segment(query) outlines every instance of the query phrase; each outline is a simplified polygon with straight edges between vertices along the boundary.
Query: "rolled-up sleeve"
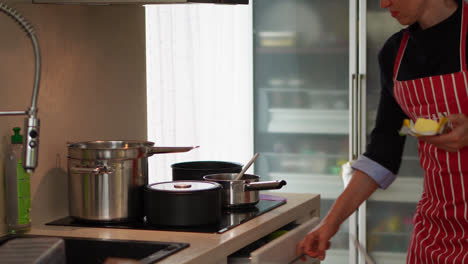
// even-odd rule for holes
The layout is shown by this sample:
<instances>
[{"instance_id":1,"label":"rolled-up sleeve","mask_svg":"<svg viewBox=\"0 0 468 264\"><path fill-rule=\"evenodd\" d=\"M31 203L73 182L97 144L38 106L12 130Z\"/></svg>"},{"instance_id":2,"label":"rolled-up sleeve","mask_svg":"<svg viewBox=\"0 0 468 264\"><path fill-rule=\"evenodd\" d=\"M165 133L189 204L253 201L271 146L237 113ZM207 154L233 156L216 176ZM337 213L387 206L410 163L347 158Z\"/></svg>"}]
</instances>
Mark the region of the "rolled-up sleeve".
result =
<instances>
[{"instance_id":1,"label":"rolled-up sleeve","mask_svg":"<svg viewBox=\"0 0 468 264\"><path fill-rule=\"evenodd\" d=\"M380 188L384 189L388 188L395 179L396 175L389 170L378 163L370 159L363 155L355 161L351 165L353 169L359 170L365 173L377 182Z\"/></svg>"},{"instance_id":2,"label":"rolled-up sleeve","mask_svg":"<svg viewBox=\"0 0 468 264\"><path fill-rule=\"evenodd\" d=\"M402 155L406 137L398 134L404 119L407 117L396 101L393 95L393 69L396 51L399 47L398 42L387 42L383 49L379 54L379 62L381 73L381 85L380 96L374 128L367 139L366 151L356 161L352 162L352 167L365 173L375 180L379 184L380 188L385 189L394 181L401 165Z\"/></svg>"}]
</instances>

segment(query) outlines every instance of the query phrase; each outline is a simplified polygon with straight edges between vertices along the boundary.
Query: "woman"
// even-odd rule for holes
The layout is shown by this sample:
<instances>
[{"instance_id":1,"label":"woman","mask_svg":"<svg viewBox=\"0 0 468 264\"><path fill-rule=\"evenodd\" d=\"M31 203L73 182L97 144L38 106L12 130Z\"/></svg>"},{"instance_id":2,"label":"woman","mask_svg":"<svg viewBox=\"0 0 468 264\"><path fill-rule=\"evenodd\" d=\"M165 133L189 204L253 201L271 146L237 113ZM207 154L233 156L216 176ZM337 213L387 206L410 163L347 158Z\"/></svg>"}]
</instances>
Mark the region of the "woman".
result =
<instances>
[{"instance_id":1,"label":"woman","mask_svg":"<svg viewBox=\"0 0 468 264\"><path fill-rule=\"evenodd\" d=\"M407 263L468 263L468 93L467 47L466 34L468 26L468 6L463 0L381 0L381 8L388 8L391 14L399 23L408 27L390 37L385 44L379 55L382 88L376 123L365 153L353 165L355 171L351 180L321 223L298 244L298 255L305 254L323 260L330 245L329 239L336 234L340 225L378 188L386 188L393 182L399 169L405 138L398 134L404 119L431 118L437 121L443 115L448 117L452 130L442 135L418 137L419 162L424 170L424 183L422 196L417 206L413 221L413 231L407 256Z\"/></svg>"}]
</instances>

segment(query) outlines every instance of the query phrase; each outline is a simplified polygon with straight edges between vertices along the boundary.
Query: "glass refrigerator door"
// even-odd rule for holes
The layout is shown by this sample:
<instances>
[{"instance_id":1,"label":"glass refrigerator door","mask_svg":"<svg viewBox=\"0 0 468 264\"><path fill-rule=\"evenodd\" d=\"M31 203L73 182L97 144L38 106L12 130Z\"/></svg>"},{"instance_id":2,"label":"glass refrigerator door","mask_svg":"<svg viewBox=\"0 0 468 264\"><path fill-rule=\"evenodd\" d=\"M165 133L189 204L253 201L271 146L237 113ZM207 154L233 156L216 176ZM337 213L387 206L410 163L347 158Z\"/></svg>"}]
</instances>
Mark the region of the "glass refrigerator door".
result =
<instances>
[{"instance_id":1,"label":"glass refrigerator door","mask_svg":"<svg viewBox=\"0 0 468 264\"><path fill-rule=\"evenodd\" d=\"M255 151L260 153L254 172L265 180L284 179L288 184L279 191L284 192L295 192L316 193L321 195L321 217L325 216L334 201L344 188L339 174L342 164L348 161L349 152L349 2L340 0L253 0L254 36L255 143ZM332 239L332 247L327 253L327 258L323 263L348 263L349 254L348 243L348 223L344 223L336 236Z\"/></svg>"},{"instance_id":2,"label":"glass refrigerator door","mask_svg":"<svg viewBox=\"0 0 468 264\"><path fill-rule=\"evenodd\" d=\"M416 138L407 136L402 163L396 181L386 190L379 190L371 196L367 203L366 220L367 250L377 263L406 263L406 254L409 244L412 227L412 219L417 203L421 196L423 183L423 172L419 164ZM366 110L367 115L366 126L366 137L371 133L375 121L377 106L380 95L380 74L377 56L385 41L393 34L399 31L403 27L385 10L380 8L379 1L367 1L366 17L367 21L366 30L367 57L366 94ZM362 257L359 263L364 263Z\"/></svg>"}]
</instances>

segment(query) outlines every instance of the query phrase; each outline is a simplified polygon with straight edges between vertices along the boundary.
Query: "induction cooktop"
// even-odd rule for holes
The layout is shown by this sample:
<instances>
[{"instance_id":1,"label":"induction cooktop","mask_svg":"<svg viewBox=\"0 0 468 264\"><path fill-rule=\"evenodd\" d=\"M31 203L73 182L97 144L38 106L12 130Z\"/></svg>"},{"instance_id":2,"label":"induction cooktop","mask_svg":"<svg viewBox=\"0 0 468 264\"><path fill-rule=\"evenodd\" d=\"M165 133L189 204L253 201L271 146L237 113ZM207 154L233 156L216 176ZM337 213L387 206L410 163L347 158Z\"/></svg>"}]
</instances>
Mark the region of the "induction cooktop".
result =
<instances>
[{"instance_id":1,"label":"induction cooktop","mask_svg":"<svg viewBox=\"0 0 468 264\"><path fill-rule=\"evenodd\" d=\"M222 217L218 224L212 225L182 227L162 226L155 226L147 224L144 219L141 222L136 220L127 222L113 223L85 222L80 221L70 216L65 217L48 223L46 225L68 226L106 228L130 229L149 230L172 231L189 232L212 233L222 233L227 231L258 216L276 208L286 203L286 199L281 197L260 194L260 200L256 205L244 208L228 209L223 210Z\"/></svg>"}]
</instances>

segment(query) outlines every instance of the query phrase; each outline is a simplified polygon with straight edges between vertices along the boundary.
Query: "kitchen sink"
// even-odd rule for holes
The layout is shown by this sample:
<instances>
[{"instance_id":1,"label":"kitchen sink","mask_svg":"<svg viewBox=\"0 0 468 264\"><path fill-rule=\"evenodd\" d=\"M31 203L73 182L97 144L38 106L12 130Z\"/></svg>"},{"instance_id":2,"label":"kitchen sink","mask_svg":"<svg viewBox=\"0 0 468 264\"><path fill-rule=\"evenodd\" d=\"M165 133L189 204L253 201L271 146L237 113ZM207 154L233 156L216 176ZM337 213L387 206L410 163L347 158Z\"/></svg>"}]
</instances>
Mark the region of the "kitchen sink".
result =
<instances>
[{"instance_id":1,"label":"kitchen sink","mask_svg":"<svg viewBox=\"0 0 468 264\"><path fill-rule=\"evenodd\" d=\"M143 264L150 263L154 263L189 246L189 243L165 242L143 241L122 240L67 237L58 237L64 240L65 246L66 264L84 264L102 264L108 257L134 259ZM32 238L51 237L49 236L24 235L20 236L8 236L0 238L0 247L4 243L12 239L21 238ZM21 255L20 251L18 249L18 255Z\"/></svg>"}]
</instances>

